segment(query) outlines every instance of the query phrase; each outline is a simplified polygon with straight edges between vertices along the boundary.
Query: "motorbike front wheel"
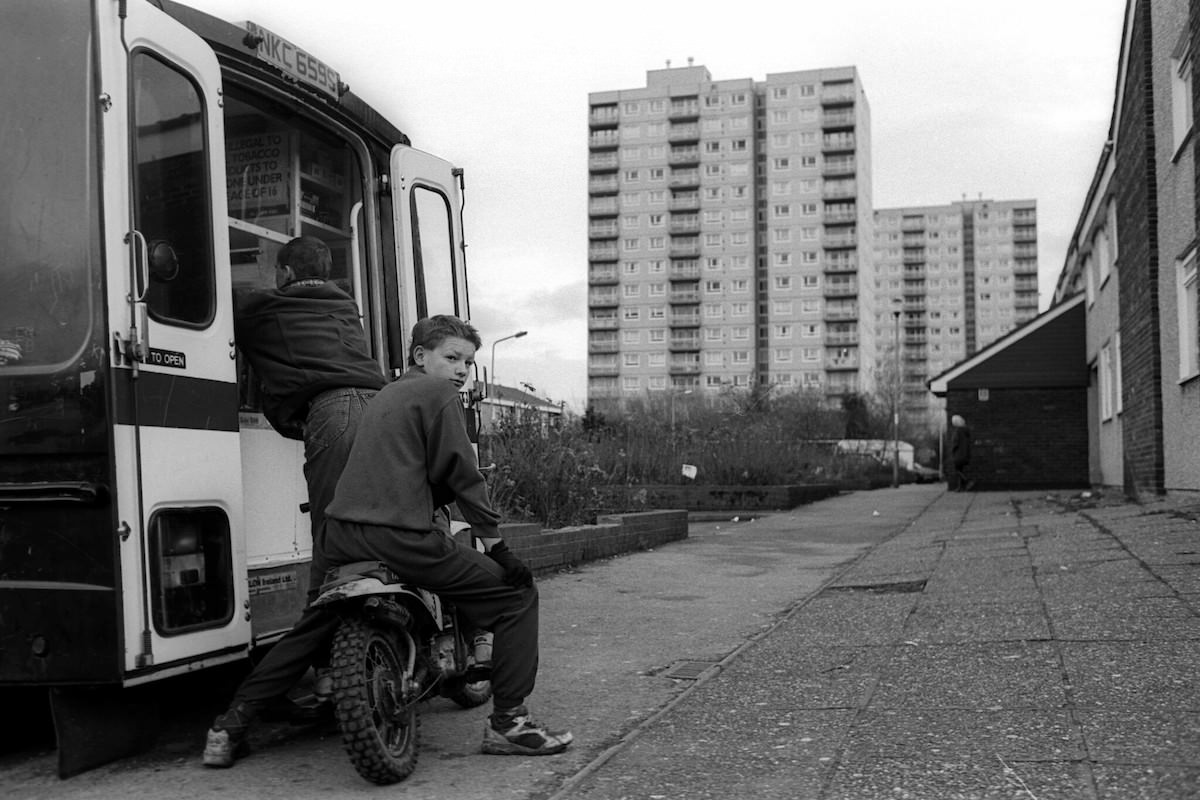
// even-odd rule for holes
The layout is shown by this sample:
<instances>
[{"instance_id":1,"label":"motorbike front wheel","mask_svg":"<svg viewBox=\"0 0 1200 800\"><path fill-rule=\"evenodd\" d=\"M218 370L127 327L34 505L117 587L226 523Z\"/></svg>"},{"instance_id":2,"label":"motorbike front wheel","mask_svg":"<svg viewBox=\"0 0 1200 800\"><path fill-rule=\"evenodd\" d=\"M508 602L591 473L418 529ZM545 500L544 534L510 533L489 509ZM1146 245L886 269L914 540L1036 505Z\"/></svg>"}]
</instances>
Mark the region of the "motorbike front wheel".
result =
<instances>
[{"instance_id":1,"label":"motorbike front wheel","mask_svg":"<svg viewBox=\"0 0 1200 800\"><path fill-rule=\"evenodd\" d=\"M420 718L413 675L407 671L407 647L402 638L356 617L349 617L342 622L335 635L331 655L335 711L344 746L355 768L362 777L376 784L387 785L403 780L416 768L418 756Z\"/></svg>"}]
</instances>

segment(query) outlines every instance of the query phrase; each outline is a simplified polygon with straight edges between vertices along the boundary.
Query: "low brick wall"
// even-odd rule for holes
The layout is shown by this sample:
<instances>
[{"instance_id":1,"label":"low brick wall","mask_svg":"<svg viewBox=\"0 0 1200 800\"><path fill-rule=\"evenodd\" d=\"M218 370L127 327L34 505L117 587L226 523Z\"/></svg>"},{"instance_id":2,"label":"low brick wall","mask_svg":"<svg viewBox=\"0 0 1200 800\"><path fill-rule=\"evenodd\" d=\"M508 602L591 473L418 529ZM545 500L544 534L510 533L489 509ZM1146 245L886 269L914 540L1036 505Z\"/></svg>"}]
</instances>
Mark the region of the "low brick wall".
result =
<instances>
[{"instance_id":1,"label":"low brick wall","mask_svg":"<svg viewBox=\"0 0 1200 800\"><path fill-rule=\"evenodd\" d=\"M501 532L510 549L537 573L545 573L589 561L656 547L667 542L686 539L688 534L687 512L683 510L663 510L645 512L599 516L597 525L580 526L544 531L539 524L502 524Z\"/></svg>"},{"instance_id":2,"label":"low brick wall","mask_svg":"<svg viewBox=\"0 0 1200 800\"><path fill-rule=\"evenodd\" d=\"M784 510L839 494L840 488L837 484L810 484L804 485L741 486L735 485L658 485L602 488L601 495L612 507L659 509L673 508L695 511L723 511L728 510L749 511Z\"/></svg>"}]
</instances>

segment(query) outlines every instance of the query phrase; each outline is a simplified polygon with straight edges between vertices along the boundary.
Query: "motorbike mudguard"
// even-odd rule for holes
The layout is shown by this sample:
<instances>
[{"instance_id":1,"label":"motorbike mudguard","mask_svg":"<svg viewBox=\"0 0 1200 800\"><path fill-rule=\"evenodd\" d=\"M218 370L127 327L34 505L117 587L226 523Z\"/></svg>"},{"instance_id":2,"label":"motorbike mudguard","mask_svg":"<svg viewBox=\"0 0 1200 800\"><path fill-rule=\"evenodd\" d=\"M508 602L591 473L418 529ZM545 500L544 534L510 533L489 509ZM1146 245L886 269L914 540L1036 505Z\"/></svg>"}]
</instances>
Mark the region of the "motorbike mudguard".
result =
<instances>
[{"instance_id":1,"label":"motorbike mudguard","mask_svg":"<svg viewBox=\"0 0 1200 800\"><path fill-rule=\"evenodd\" d=\"M398 598L407 597L416 601L426 612L439 630L443 627L443 617L440 599L434 594L418 587L395 583L386 582L377 577L361 576L336 584L323 592L311 605L322 606L374 595L384 595Z\"/></svg>"}]
</instances>

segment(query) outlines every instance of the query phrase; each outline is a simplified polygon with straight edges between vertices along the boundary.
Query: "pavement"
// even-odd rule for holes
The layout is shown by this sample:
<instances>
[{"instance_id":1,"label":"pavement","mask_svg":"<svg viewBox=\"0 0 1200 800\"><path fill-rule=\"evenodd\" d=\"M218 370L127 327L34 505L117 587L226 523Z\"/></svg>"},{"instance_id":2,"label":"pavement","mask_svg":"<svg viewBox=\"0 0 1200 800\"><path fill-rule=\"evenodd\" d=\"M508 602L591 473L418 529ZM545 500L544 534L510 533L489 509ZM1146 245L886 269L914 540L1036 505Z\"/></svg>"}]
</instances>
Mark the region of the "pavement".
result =
<instances>
[{"instance_id":1,"label":"pavement","mask_svg":"<svg viewBox=\"0 0 1200 800\"><path fill-rule=\"evenodd\" d=\"M822 505L850 519L890 512L901 497L936 492L929 504L891 537L874 545L781 619L768 635L740 650L605 760L574 777L552 797L585 800L752 797L869 800L876 798L1098 798L1115 800L1200 798L1200 508L1166 500L1140 505L1083 495L948 493L936 488L855 493L798 510L799 521Z\"/></svg>"},{"instance_id":2,"label":"pavement","mask_svg":"<svg viewBox=\"0 0 1200 800\"><path fill-rule=\"evenodd\" d=\"M938 484L849 493L775 514L706 515L689 523L689 539L539 579L542 598L542 667L531 705L536 717L573 730L577 743L563 755L545 758L494 758L477 752L486 709L461 710L441 699L423 706L421 764L406 782L382 790L358 779L330 729L265 726L253 736L254 753L229 771L204 770L198 763L210 707L180 714L154 751L64 782L54 778L52 753L0 760L0 795L9 798L286 798L294 800L390 796L426 800L692 800L745 797L761 800L1021 799L1162 800L1200 797L1200 505L1168 500L1140 504L1075 493L948 493Z\"/></svg>"}]
</instances>

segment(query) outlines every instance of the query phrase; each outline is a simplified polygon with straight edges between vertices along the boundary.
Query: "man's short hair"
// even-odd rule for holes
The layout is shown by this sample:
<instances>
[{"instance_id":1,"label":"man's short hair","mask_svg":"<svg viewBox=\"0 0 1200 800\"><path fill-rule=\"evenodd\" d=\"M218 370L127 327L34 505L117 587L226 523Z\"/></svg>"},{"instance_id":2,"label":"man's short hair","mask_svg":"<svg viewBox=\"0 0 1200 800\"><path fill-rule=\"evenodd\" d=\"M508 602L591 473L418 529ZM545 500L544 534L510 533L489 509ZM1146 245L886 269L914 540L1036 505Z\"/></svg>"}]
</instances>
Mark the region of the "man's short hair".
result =
<instances>
[{"instance_id":1,"label":"man's short hair","mask_svg":"<svg viewBox=\"0 0 1200 800\"><path fill-rule=\"evenodd\" d=\"M480 336L475 327L452 315L436 315L419 320L413 327L407 365L415 366L415 349L419 346L429 349L435 349L448 338L458 338L471 342L477 350L483 345Z\"/></svg>"},{"instance_id":2,"label":"man's short hair","mask_svg":"<svg viewBox=\"0 0 1200 800\"><path fill-rule=\"evenodd\" d=\"M291 267L296 279L317 278L328 279L332 269L332 258L329 248L321 239L311 236L303 236L292 239L277 252L276 261L278 265Z\"/></svg>"}]
</instances>

